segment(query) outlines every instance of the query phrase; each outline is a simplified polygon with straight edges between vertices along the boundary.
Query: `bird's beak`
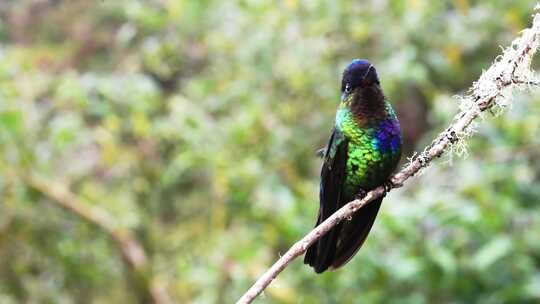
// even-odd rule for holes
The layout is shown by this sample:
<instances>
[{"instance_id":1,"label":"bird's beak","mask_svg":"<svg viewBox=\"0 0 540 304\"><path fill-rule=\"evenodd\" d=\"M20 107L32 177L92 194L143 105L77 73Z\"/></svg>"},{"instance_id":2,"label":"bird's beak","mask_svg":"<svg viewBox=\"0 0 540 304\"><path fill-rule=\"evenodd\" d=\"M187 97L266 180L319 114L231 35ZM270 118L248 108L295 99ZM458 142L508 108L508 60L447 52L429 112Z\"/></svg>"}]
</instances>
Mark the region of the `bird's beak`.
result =
<instances>
[{"instance_id":1,"label":"bird's beak","mask_svg":"<svg viewBox=\"0 0 540 304\"><path fill-rule=\"evenodd\" d=\"M364 86L364 87L368 85L368 82L367 77L369 73L373 67L371 64L370 64L367 70L363 76L361 82L362 86Z\"/></svg>"},{"instance_id":2,"label":"bird's beak","mask_svg":"<svg viewBox=\"0 0 540 304\"><path fill-rule=\"evenodd\" d=\"M367 70L362 78L362 80L365 80L369 73L373 67L374 66L370 64Z\"/></svg>"}]
</instances>

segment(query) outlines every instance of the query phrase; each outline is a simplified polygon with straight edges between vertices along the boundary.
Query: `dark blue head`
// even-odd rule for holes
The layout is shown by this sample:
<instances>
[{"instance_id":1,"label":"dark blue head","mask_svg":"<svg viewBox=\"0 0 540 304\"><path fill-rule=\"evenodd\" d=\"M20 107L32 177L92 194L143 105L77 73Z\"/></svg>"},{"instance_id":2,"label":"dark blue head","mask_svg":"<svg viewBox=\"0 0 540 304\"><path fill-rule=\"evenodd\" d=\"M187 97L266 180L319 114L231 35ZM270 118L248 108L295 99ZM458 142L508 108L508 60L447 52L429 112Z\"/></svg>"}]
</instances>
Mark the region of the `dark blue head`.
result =
<instances>
[{"instance_id":1,"label":"dark blue head","mask_svg":"<svg viewBox=\"0 0 540 304\"><path fill-rule=\"evenodd\" d=\"M344 70L342 78L341 92L345 95L348 95L355 91L355 89L360 88L365 88L374 85L374 84L379 85L379 81L377 73L375 68L368 60L362 59L354 59L348 67Z\"/></svg>"}]
</instances>

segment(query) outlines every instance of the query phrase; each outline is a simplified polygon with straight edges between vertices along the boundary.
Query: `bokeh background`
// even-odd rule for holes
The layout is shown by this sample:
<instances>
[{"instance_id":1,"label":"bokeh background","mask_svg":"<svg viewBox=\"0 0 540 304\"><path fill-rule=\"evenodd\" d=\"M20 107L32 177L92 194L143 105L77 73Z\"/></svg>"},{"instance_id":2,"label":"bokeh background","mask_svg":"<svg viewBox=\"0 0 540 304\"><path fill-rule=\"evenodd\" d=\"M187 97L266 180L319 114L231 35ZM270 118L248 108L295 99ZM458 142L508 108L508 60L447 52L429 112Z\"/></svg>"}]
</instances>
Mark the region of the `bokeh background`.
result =
<instances>
[{"instance_id":1,"label":"bokeh background","mask_svg":"<svg viewBox=\"0 0 540 304\"><path fill-rule=\"evenodd\" d=\"M296 240L312 228L318 206L318 179L320 160L313 155L328 139L338 101L340 73L352 58L369 58L377 67L385 93L398 110L405 136L405 159L430 141L451 119L459 107L453 95L462 94L519 31L529 25L534 1L427 1L289 1L58 0L2 0L0 4L0 303L144 303L145 283L158 285L174 303L233 303L266 268ZM388 195L366 245L349 265L339 271L316 275L298 259L279 277L256 303L538 303L540 299L540 91L515 96L513 107L503 116L487 117L470 143L467 155L446 157L404 187ZM58 190L61 197L101 215L107 214L118 231L129 232L141 245L147 257L144 271L134 275L110 236L78 214L59 207Z\"/></svg>"}]
</instances>

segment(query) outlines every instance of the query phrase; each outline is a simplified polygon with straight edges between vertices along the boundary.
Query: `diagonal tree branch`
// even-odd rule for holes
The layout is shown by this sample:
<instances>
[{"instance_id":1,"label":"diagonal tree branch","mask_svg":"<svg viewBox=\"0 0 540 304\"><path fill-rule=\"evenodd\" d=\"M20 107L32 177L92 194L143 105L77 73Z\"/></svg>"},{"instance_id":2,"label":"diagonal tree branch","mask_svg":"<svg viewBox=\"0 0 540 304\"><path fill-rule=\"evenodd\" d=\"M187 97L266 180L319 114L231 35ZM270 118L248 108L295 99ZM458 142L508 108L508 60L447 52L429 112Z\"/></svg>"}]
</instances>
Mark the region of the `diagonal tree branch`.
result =
<instances>
[{"instance_id":1,"label":"diagonal tree branch","mask_svg":"<svg viewBox=\"0 0 540 304\"><path fill-rule=\"evenodd\" d=\"M75 215L85 221L93 225L110 237L120 252L123 260L127 268L129 277L131 281L136 289L140 303L144 303L165 304L170 302L166 293L162 285L152 278L147 256L145 251L142 246L129 230L118 227L111 215L104 210L99 208L87 206L81 199L67 189L64 185L49 181L34 174L26 173L19 173L18 175L26 184L46 197L54 204Z\"/></svg>"},{"instance_id":2,"label":"diagonal tree branch","mask_svg":"<svg viewBox=\"0 0 540 304\"><path fill-rule=\"evenodd\" d=\"M439 157L445 152L463 148L466 139L474 133L474 120L481 116L485 110L496 108L504 109L510 102L510 93L525 86L538 85L538 81L532 78L533 74L530 68L532 58L539 46L540 32L540 12L534 15L532 26L522 32L521 36L513 41L510 47L503 51L502 55L498 56L491 66L470 89L468 94L459 98L461 102L460 111L454 118L449 127L438 135L420 154L416 156L399 172L393 175L389 180L392 189L401 187L405 182L431 163L434 159ZM383 196L386 192L384 186L380 186L367 193L363 199L357 199L346 204L296 243L263 274L237 302L241 304L251 303L288 265L291 261L305 252L308 247L333 227L376 198Z\"/></svg>"}]
</instances>

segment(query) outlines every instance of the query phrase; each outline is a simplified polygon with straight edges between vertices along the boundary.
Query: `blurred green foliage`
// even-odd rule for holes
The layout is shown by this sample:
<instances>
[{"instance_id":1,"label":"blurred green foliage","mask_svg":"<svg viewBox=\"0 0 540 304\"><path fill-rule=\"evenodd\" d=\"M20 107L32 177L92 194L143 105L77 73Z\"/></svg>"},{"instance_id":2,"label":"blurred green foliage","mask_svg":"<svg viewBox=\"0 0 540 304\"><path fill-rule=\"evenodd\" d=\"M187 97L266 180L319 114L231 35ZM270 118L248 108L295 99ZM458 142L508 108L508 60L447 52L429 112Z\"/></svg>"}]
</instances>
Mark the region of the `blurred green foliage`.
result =
<instances>
[{"instance_id":1,"label":"blurred green foliage","mask_svg":"<svg viewBox=\"0 0 540 304\"><path fill-rule=\"evenodd\" d=\"M50 199L31 188L10 172L32 172L65 185L89 205L108 211L122 227L132 229L147 251L155 279L164 285L173 300L180 303L230 303L236 300L267 266L313 226L318 205L318 173L320 162L313 154L328 138L339 96L340 72L352 58L369 58L377 67L386 95L397 107L404 130L408 154L424 145L448 123L458 107L452 96L465 90L516 35L530 23L531 1L426 1L263 1L71 0L7 0L0 3L0 303L117 303L136 302L118 252L105 235L79 218L50 204ZM508 115L487 119L470 143L469 157L453 159L451 165L441 162L387 198L366 245L348 266L339 271L316 275L298 259L268 289L257 303L536 303L540 302L540 135L540 94L519 95Z\"/></svg>"}]
</instances>

